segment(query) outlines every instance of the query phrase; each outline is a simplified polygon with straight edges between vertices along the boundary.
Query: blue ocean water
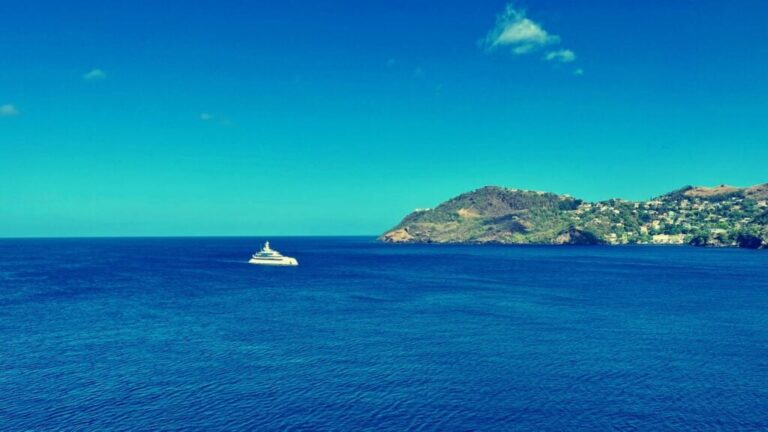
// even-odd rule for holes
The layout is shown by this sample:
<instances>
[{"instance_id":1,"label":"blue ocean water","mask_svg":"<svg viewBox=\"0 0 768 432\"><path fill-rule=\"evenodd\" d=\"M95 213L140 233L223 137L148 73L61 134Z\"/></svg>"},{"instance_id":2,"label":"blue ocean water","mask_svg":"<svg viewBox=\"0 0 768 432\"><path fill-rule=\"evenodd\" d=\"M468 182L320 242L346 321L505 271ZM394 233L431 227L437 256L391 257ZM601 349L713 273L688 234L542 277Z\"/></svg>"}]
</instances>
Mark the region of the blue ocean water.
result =
<instances>
[{"instance_id":1,"label":"blue ocean water","mask_svg":"<svg viewBox=\"0 0 768 432\"><path fill-rule=\"evenodd\" d=\"M463 431L662 430L727 431L768 430L768 252L677 247L544 247L380 245L369 238L271 238L273 247L300 260L299 268L272 268L244 264L264 239L232 238L76 239L0 240L0 428L4 430L320 430Z\"/></svg>"}]
</instances>

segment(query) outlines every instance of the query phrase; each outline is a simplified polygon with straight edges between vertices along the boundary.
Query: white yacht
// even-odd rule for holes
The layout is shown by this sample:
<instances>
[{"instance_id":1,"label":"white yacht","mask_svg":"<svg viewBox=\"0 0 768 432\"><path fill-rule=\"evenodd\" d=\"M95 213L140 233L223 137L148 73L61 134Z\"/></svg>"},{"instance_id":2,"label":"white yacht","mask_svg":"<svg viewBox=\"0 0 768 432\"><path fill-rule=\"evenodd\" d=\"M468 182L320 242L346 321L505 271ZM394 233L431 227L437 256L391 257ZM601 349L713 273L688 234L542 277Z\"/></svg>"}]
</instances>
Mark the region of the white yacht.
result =
<instances>
[{"instance_id":1,"label":"white yacht","mask_svg":"<svg viewBox=\"0 0 768 432\"><path fill-rule=\"evenodd\" d=\"M298 261L294 258L284 256L277 251L270 248L269 240L267 241L260 252L253 254L252 258L249 261L250 264L265 265L294 266L298 266Z\"/></svg>"}]
</instances>

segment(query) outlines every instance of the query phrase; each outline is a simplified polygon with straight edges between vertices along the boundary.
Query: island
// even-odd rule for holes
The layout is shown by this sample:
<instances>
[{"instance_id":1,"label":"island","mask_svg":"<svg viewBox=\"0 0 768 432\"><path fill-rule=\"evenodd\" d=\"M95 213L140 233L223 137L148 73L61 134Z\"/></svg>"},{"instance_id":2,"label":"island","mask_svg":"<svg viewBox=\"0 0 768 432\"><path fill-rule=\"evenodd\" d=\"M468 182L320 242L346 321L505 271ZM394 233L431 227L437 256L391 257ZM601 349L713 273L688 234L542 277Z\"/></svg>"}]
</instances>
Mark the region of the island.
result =
<instances>
[{"instance_id":1,"label":"island","mask_svg":"<svg viewBox=\"0 0 768 432\"><path fill-rule=\"evenodd\" d=\"M629 201L620 199L592 202L553 193L488 186L455 197L431 209L418 209L408 215L396 226L379 237L380 241L394 243L540 244L564 245L625 244L650 244L737 247L756 249L768 249L768 183L745 188L722 185L715 187L700 187L688 186L646 201Z\"/></svg>"}]
</instances>

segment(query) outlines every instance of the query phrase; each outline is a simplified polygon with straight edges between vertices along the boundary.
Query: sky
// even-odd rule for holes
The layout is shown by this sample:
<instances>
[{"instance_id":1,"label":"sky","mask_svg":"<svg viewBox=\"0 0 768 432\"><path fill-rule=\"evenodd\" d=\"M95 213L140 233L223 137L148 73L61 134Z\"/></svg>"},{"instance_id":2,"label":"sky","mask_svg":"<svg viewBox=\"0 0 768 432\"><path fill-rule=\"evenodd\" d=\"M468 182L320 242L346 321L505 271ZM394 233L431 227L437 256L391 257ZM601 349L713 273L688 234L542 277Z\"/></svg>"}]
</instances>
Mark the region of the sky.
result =
<instances>
[{"instance_id":1,"label":"sky","mask_svg":"<svg viewBox=\"0 0 768 432\"><path fill-rule=\"evenodd\" d=\"M645 199L688 185L747 185L768 182L768 2L761 0L694 0L623 2L613 0L443 1L400 0L364 1L80 1L0 0L0 237L242 235L376 235L386 230L415 208L432 207L457 194L488 185L566 193L584 199Z\"/></svg>"}]
</instances>

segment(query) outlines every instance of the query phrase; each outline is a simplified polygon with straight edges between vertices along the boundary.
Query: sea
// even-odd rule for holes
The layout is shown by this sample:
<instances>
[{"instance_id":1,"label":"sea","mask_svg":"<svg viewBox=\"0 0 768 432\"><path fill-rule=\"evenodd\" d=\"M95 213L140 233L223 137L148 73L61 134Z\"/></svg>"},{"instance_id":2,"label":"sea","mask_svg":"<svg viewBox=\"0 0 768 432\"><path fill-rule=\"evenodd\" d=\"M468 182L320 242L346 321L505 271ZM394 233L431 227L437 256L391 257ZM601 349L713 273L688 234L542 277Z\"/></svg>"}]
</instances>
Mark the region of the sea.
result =
<instances>
[{"instance_id":1,"label":"sea","mask_svg":"<svg viewBox=\"0 0 768 432\"><path fill-rule=\"evenodd\" d=\"M682 247L387 245L368 237L150 238L2 239L0 247L0 431L762 431L768 430L768 251ZM276 250L299 259L299 267L266 267L246 264L250 256L267 239Z\"/></svg>"}]
</instances>

